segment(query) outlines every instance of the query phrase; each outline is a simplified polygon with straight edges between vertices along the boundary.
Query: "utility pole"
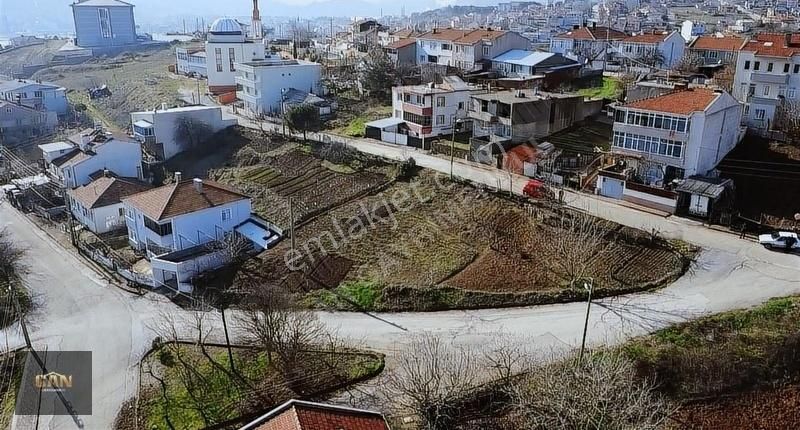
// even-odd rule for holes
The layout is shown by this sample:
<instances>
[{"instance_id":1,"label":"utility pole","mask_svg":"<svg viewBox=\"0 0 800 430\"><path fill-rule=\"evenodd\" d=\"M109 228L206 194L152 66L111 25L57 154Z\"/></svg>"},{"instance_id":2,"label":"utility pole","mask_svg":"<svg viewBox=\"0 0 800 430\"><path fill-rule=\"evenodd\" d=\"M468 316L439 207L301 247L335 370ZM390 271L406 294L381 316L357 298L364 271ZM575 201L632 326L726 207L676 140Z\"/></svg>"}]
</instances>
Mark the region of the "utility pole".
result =
<instances>
[{"instance_id":1,"label":"utility pole","mask_svg":"<svg viewBox=\"0 0 800 430\"><path fill-rule=\"evenodd\" d=\"M230 365L231 372L235 373L234 359L233 358L232 351L227 324L226 322L225 311L226 303L222 303L222 306L220 306L220 309L223 326L226 343Z\"/></svg>"},{"instance_id":2,"label":"utility pole","mask_svg":"<svg viewBox=\"0 0 800 430\"><path fill-rule=\"evenodd\" d=\"M295 229L294 206L294 202L292 197L289 197L290 224L290 230L291 246L292 254L295 255L295 244L296 246L295 237Z\"/></svg>"},{"instance_id":3,"label":"utility pole","mask_svg":"<svg viewBox=\"0 0 800 430\"><path fill-rule=\"evenodd\" d=\"M584 327L583 330L581 346L578 359L578 366L582 363L583 356L584 354L590 313L592 297L594 285L593 278L588 284L584 281L584 287L588 292L587 304Z\"/></svg>"}]
</instances>

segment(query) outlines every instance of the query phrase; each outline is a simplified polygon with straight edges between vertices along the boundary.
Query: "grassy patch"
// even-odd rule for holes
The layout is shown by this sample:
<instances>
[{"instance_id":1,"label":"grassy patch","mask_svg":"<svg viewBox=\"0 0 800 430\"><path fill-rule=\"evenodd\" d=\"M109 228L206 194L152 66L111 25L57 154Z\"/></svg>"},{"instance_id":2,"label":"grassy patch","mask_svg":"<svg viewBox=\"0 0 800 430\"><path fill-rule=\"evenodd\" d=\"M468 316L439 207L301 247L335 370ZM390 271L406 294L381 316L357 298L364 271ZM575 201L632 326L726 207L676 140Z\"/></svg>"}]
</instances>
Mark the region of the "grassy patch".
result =
<instances>
[{"instance_id":1,"label":"grassy patch","mask_svg":"<svg viewBox=\"0 0 800 430\"><path fill-rule=\"evenodd\" d=\"M16 401L16 396L19 390L26 358L27 356L25 352L13 352L4 356L0 360L0 369L2 369L3 381L4 385L0 386L0 394L1 398L0 407L0 428L10 428L15 409Z\"/></svg>"},{"instance_id":2,"label":"grassy patch","mask_svg":"<svg viewBox=\"0 0 800 430\"><path fill-rule=\"evenodd\" d=\"M800 297L773 299L753 309L731 311L666 328L646 337L634 340L621 348L631 358L637 361L644 372L657 379L665 391L679 398L715 395L756 387L765 384L777 384L800 380L800 365L795 357L800 347Z\"/></svg>"},{"instance_id":3,"label":"grassy patch","mask_svg":"<svg viewBox=\"0 0 800 430\"><path fill-rule=\"evenodd\" d=\"M289 399L324 394L330 390L380 373L384 365L382 356L370 354L354 353L331 354L322 352L304 354L299 360L293 377L288 378L280 370L275 357L259 351L238 348L234 349L234 361L238 376L232 377L226 349L217 347L205 348L217 365L204 356L200 348L195 346L169 344L147 358L142 366L164 381L167 390L163 391L156 377L146 376L147 385L140 400L139 414L147 429L169 429L171 424L177 428L203 428L263 410Z\"/></svg>"},{"instance_id":4,"label":"grassy patch","mask_svg":"<svg viewBox=\"0 0 800 430\"><path fill-rule=\"evenodd\" d=\"M351 174L357 171L348 165L332 163L328 161L322 161L322 166L330 170L338 173L347 174Z\"/></svg>"},{"instance_id":5,"label":"grassy patch","mask_svg":"<svg viewBox=\"0 0 800 430\"><path fill-rule=\"evenodd\" d=\"M577 92L585 97L593 98L616 99L621 93L620 81L608 77L604 77L602 86L590 88L581 89Z\"/></svg>"},{"instance_id":6,"label":"grassy patch","mask_svg":"<svg viewBox=\"0 0 800 430\"><path fill-rule=\"evenodd\" d=\"M332 309L352 309L356 308L360 310L375 310L382 293L384 286L374 281L360 280L344 282L333 291L327 290L317 290L308 294L304 300L305 305L312 307L318 307Z\"/></svg>"}]
</instances>

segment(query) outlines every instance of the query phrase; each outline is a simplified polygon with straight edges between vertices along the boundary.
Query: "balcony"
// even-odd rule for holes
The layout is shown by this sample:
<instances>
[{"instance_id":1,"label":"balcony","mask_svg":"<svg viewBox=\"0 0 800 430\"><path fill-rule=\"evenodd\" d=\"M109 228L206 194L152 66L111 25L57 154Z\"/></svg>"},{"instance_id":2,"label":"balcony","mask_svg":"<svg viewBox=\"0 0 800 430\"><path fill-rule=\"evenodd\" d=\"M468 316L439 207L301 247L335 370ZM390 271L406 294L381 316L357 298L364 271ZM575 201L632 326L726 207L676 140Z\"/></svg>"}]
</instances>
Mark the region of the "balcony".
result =
<instances>
[{"instance_id":1,"label":"balcony","mask_svg":"<svg viewBox=\"0 0 800 430\"><path fill-rule=\"evenodd\" d=\"M786 85L789 80L789 74L778 74L762 73L752 72L751 75L751 82L756 83L779 84Z\"/></svg>"},{"instance_id":2,"label":"balcony","mask_svg":"<svg viewBox=\"0 0 800 430\"><path fill-rule=\"evenodd\" d=\"M433 108L429 107L418 105L407 102L403 102L402 107L402 111L411 113L423 116L431 116Z\"/></svg>"}]
</instances>

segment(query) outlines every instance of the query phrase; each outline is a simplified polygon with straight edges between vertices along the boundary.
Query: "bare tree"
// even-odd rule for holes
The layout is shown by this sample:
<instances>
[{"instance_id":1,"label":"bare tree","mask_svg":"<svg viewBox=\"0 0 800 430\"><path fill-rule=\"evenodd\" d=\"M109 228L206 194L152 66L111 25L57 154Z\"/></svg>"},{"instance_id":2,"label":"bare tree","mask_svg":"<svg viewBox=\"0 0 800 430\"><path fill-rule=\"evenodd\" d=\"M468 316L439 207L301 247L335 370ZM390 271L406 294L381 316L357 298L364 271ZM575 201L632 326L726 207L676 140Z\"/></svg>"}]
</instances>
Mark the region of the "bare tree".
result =
<instances>
[{"instance_id":1,"label":"bare tree","mask_svg":"<svg viewBox=\"0 0 800 430\"><path fill-rule=\"evenodd\" d=\"M458 401L462 399L480 382L484 372L475 353L465 348L446 343L438 337L426 334L413 339L407 347L402 349L397 358L397 366L390 374L386 375L382 388L382 396L390 407L400 414L414 414L421 420L422 428L428 430L451 429L458 414Z\"/></svg>"},{"instance_id":2,"label":"bare tree","mask_svg":"<svg viewBox=\"0 0 800 430\"><path fill-rule=\"evenodd\" d=\"M672 411L668 403L657 395L653 384L638 377L633 363L619 354L601 353L593 356L579 364L573 359L563 359L535 367L513 384L509 389L515 414L521 418L520 427L533 430L614 429L646 430L660 428Z\"/></svg>"},{"instance_id":3,"label":"bare tree","mask_svg":"<svg viewBox=\"0 0 800 430\"><path fill-rule=\"evenodd\" d=\"M800 102L790 99L786 99L778 108L775 117L775 128L784 132L788 141L795 144L800 140Z\"/></svg>"},{"instance_id":4,"label":"bare tree","mask_svg":"<svg viewBox=\"0 0 800 430\"><path fill-rule=\"evenodd\" d=\"M728 92L732 94L735 74L736 65L726 64L725 65L722 70L718 72L714 75L714 80L719 87ZM746 96L746 94L742 94L741 96Z\"/></svg>"},{"instance_id":5,"label":"bare tree","mask_svg":"<svg viewBox=\"0 0 800 430\"><path fill-rule=\"evenodd\" d=\"M704 65L704 59L698 54L694 52L690 51L686 51L674 68L677 71L688 74L697 73L700 67L700 66Z\"/></svg>"},{"instance_id":6,"label":"bare tree","mask_svg":"<svg viewBox=\"0 0 800 430\"><path fill-rule=\"evenodd\" d=\"M663 53L656 49L649 49L636 57L638 62L646 64L652 68L656 68L660 66L664 63L665 59Z\"/></svg>"},{"instance_id":7,"label":"bare tree","mask_svg":"<svg viewBox=\"0 0 800 430\"><path fill-rule=\"evenodd\" d=\"M23 302L23 307L27 307L28 303L28 296L23 294L22 283L22 277L27 271L27 267L23 261L25 250L18 245L10 236L6 229L0 229L0 295L7 304L11 299L12 287L19 301ZM0 328L10 325L15 319L14 306L7 306L0 311Z\"/></svg>"},{"instance_id":8,"label":"bare tree","mask_svg":"<svg viewBox=\"0 0 800 430\"><path fill-rule=\"evenodd\" d=\"M248 334L251 340L266 352L270 361L276 358L275 362L293 390L300 387L292 386L292 381L302 381L299 371L302 367L302 355L310 349L319 348L333 338L314 313L300 308L293 303L287 291L278 285L265 286L261 285L249 289L251 293L242 313L238 317L237 322L243 332Z\"/></svg>"},{"instance_id":9,"label":"bare tree","mask_svg":"<svg viewBox=\"0 0 800 430\"><path fill-rule=\"evenodd\" d=\"M591 271L591 263L595 257L608 251L611 243L606 238L608 231L599 219L585 213L562 209L557 215L557 220L539 227L546 230L534 236L537 243L537 248L541 250L552 270L568 282L573 288L577 282L589 278Z\"/></svg>"},{"instance_id":10,"label":"bare tree","mask_svg":"<svg viewBox=\"0 0 800 430\"><path fill-rule=\"evenodd\" d=\"M177 119L174 130L174 140L184 149L195 149L208 140L213 135L213 130L209 124L189 116L182 116Z\"/></svg>"}]
</instances>

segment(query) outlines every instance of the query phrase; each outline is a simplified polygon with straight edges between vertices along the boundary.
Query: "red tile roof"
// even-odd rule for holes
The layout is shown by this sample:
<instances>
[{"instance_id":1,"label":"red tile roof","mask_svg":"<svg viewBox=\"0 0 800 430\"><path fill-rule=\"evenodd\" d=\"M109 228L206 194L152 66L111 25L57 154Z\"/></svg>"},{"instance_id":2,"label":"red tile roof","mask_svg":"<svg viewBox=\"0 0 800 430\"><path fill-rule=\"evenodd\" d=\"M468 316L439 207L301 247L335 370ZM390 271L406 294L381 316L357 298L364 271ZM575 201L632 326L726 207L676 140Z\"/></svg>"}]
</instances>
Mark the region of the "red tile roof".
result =
<instances>
[{"instance_id":1,"label":"red tile roof","mask_svg":"<svg viewBox=\"0 0 800 430\"><path fill-rule=\"evenodd\" d=\"M709 36L700 36L691 43L690 48L694 49L703 50L732 51L737 51L741 50L746 41L746 39L733 35L727 35L723 37Z\"/></svg>"},{"instance_id":2,"label":"red tile roof","mask_svg":"<svg viewBox=\"0 0 800 430\"><path fill-rule=\"evenodd\" d=\"M444 28L438 28L418 36L419 39L450 41L454 43L467 44L473 44L483 39L493 40L507 33L507 31L483 29L468 30L464 29Z\"/></svg>"},{"instance_id":3,"label":"red tile roof","mask_svg":"<svg viewBox=\"0 0 800 430\"><path fill-rule=\"evenodd\" d=\"M663 41L673 33L670 32L655 32L651 33L644 33L627 37L622 42L638 43L642 43L655 44Z\"/></svg>"},{"instance_id":4,"label":"red tile roof","mask_svg":"<svg viewBox=\"0 0 800 430\"><path fill-rule=\"evenodd\" d=\"M78 201L85 207L90 209L107 206L119 203L124 198L148 190L153 187L147 184L134 179L125 178L107 177L103 176L83 186L68 191L71 198Z\"/></svg>"},{"instance_id":5,"label":"red tile roof","mask_svg":"<svg viewBox=\"0 0 800 430\"><path fill-rule=\"evenodd\" d=\"M619 40L624 39L628 36L626 33L606 27L600 26L595 27L583 27L554 36L555 38L581 40Z\"/></svg>"},{"instance_id":6,"label":"red tile roof","mask_svg":"<svg viewBox=\"0 0 800 430\"><path fill-rule=\"evenodd\" d=\"M704 110L715 101L720 94L705 88L695 88L675 91L651 98L643 99L624 105L625 107L643 110L647 110L684 115L688 115L694 112Z\"/></svg>"},{"instance_id":7,"label":"red tile roof","mask_svg":"<svg viewBox=\"0 0 800 430\"><path fill-rule=\"evenodd\" d=\"M406 46L411 45L416 43L416 39L412 38L407 38L405 39L401 39L392 43L389 44L384 48L389 49L397 49L402 48Z\"/></svg>"},{"instance_id":8,"label":"red tile roof","mask_svg":"<svg viewBox=\"0 0 800 430\"><path fill-rule=\"evenodd\" d=\"M188 179L175 184L166 185L158 188L133 195L123 200L137 208L150 218L158 221L193 212L230 203L236 201L250 198L245 195L225 185L212 181L203 180L201 192L196 191L193 179Z\"/></svg>"},{"instance_id":9,"label":"red tile roof","mask_svg":"<svg viewBox=\"0 0 800 430\"><path fill-rule=\"evenodd\" d=\"M381 413L296 400L291 400L245 426L240 430L389 430L389 427Z\"/></svg>"},{"instance_id":10,"label":"red tile roof","mask_svg":"<svg viewBox=\"0 0 800 430\"><path fill-rule=\"evenodd\" d=\"M755 39L750 40L741 50L752 52L756 55L760 56L764 56L788 58L796 54L800 53L800 34L763 33L757 35Z\"/></svg>"}]
</instances>

